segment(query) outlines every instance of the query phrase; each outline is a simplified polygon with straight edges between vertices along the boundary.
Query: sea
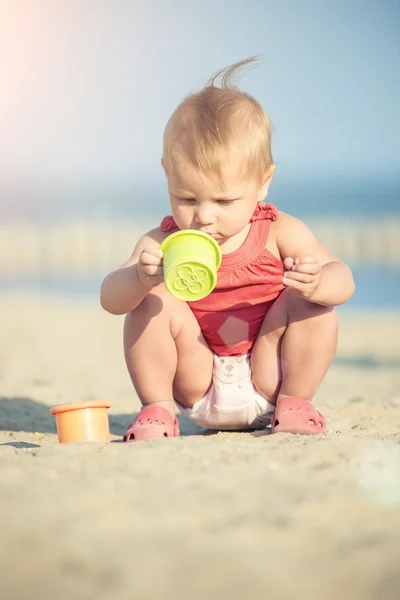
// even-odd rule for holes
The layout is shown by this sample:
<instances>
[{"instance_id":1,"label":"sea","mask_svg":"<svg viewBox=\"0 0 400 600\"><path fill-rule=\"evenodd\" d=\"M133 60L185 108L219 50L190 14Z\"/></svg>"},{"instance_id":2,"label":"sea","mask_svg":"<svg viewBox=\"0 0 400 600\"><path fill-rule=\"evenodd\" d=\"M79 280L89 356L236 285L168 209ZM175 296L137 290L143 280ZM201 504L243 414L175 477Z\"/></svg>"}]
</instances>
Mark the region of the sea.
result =
<instances>
[{"instance_id":1,"label":"sea","mask_svg":"<svg viewBox=\"0 0 400 600\"><path fill-rule=\"evenodd\" d=\"M3 223L19 221L50 223L73 219L118 221L128 219L135 223L135 228L156 226L163 216L170 213L168 196L164 179L146 179L140 181L125 181L116 185L112 183L71 183L60 186L36 188L32 190L24 188L0 189L0 218ZM400 174L381 176L372 173L356 177L340 174L318 178L296 177L277 178L273 183L266 201L275 204L279 209L307 222L332 219L347 224L355 221L364 223L365 227L372 228L383 219L400 217ZM356 293L340 310L400 310L400 256L397 266L381 266L351 265L356 285ZM63 277L43 277L32 278L0 277L0 292L17 291L35 291L67 297L82 298L97 298L102 277L93 277L74 279Z\"/></svg>"}]
</instances>

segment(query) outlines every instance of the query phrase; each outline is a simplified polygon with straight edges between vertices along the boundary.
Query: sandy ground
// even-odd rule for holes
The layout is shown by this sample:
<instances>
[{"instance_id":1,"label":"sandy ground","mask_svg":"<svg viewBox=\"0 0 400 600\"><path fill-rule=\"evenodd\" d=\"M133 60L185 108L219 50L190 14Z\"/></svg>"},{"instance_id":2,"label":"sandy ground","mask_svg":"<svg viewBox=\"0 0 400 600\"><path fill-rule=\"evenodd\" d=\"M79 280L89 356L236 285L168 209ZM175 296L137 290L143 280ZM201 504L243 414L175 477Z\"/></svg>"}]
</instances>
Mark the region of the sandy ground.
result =
<instances>
[{"instance_id":1,"label":"sandy ground","mask_svg":"<svg viewBox=\"0 0 400 600\"><path fill-rule=\"evenodd\" d=\"M121 444L121 436L139 405L125 369L121 343L122 318L108 315L94 302L7 294L0 299L0 482L0 600L73 599L190 598L252 598L285 599L399 600L400 590L400 314L342 313L338 355L315 400L328 419L328 435L318 438L265 433L209 433L180 420L184 435L178 439ZM47 413L51 405L94 399L110 399L111 444L57 444L54 418Z\"/></svg>"}]
</instances>

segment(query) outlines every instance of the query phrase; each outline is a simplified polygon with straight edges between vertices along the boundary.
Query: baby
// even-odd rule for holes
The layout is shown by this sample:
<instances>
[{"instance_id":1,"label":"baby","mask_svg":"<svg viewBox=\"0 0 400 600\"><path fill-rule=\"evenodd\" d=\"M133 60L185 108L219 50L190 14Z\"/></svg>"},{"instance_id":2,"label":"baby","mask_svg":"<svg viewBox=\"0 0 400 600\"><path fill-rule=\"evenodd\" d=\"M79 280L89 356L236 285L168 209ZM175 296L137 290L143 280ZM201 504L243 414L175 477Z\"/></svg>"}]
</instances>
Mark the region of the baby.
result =
<instances>
[{"instance_id":1,"label":"baby","mask_svg":"<svg viewBox=\"0 0 400 600\"><path fill-rule=\"evenodd\" d=\"M238 70L258 59L253 57L217 72L202 90L186 97L171 116L164 130L162 164L167 180L172 216L166 216L159 226L144 234L125 263L105 277L101 287L101 306L114 315L126 314L124 329L124 350L128 371L143 406L141 411L124 436L125 441L180 435L175 406L191 420L206 428L221 430L261 429L270 424L272 431L322 435L326 430L325 418L313 405L312 400L334 357L337 345L337 318L335 307L349 300L356 289L350 269L319 242L304 222L264 202L275 170L271 150L271 123L263 108L255 99L232 84L232 77ZM166 236L183 229L193 229L210 234L220 246L222 258L215 289L204 299L192 302L178 300L168 292L163 282L163 255L159 246ZM221 88L214 84L222 76Z\"/></svg>"}]
</instances>

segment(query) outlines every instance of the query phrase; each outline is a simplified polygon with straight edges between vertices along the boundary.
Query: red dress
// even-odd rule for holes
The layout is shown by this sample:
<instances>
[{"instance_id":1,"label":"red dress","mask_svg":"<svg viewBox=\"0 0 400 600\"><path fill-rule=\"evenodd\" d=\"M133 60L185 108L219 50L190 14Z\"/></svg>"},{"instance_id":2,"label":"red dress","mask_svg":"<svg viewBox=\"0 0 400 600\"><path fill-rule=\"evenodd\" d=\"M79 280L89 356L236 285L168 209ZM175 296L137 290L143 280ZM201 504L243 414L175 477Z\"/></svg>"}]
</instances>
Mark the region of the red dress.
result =
<instances>
[{"instance_id":1,"label":"red dress","mask_svg":"<svg viewBox=\"0 0 400 600\"><path fill-rule=\"evenodd\" d=\"M250 353L256 339L265 315L275 300L285 287L282 282L283 271L283 263L265 248L271 221L278 219L278 212L274 205L259 202L251 218L251 227L245 242L234 252L222 255L222 262L217 274L217 283L212 293L202 300L188 303L198 322L205 338L212 351L220 356L241 356ZM179 230L172 216L166 216L162 221L160 227L162 231L171 233Z\"/></svg>"}]
</instances>

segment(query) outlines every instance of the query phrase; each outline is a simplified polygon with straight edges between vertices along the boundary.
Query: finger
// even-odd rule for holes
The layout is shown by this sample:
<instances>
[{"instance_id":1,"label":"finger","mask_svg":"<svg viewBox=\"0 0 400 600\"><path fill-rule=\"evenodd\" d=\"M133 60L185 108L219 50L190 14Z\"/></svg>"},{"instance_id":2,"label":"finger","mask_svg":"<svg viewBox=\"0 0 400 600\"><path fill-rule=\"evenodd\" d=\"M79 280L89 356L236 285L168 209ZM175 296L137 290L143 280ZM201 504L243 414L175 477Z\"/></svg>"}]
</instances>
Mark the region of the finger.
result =
<instances>
[{"instance_id":1,"label":"finger","mask_svg":"<svg viewBox=\"0 0 400 600\"><path fill-rule=\"evenodd\" d=\"M314 275L317 275L320 271L321 270L319 265L314 263L302 263L300 264L294 264L292 267L291 272L295 272Z\"/></svg>"},{"instance_id":2,"label":"finger","mask_svg":"<svg viewBox=\"0 0 400 600\"><path fill-rule=\"evenodd\" d=\"M317 258L313 255L309 254L307 255L299 256L295 258L295 261L294 261L297 266L297 264L314 263L319 264L319 262Z\"/></svg>"},{"instance_id":3,"label":"finger","mask_svg":"<svg viewBox=\"0 0 400 600\"><path fill-rule=\"evenodd\" d=\"M306 284L311 283L315 280L315 276L307 274L293 272L291 271L286 273L285 274L283 278L283 283L286 284L290 282L294 281Z\"/></svg>"},{"instance_id":4,"label":"finger","mask_svg":"<svg viewBox=\"0 0 400 600\"><path fill-rule=\"evenodd\" d=\"M306 298L310 297L312 293L312 288L311 288L305 284L297 281L291 280L286 287L286 289L290 289L292 292L301 297Z\"/></svg>"},{"instance_id":5,"label":"finger","mask_svg":"<svg viewBox=\"0 0 400 600\"><path fill-rule=\"evenodd\" d=\"M289 280L285 280L284 285L288 288L294 289L302 293L305 293L308 288L307 284L291 279L287 279Z\"/></svg>"},{"instance_id":6,"label":"finger","mask_svg":"<svg viewBox=\"0 0 400 600\"><path fill-rule=\"evenodd\" d=\"M163 253L158 246L147 245L143 248L142 252L148 253L154 256L161 258L163 257Z\"/></svg>"},{"instance_id":7,"label":"finger","mask_svg":"<svg viewBox=\"0 0 400 600\"><path fill-rule=\"evenodd\" d=\"M157 277L161 277L163 280L164 276L164 270L162 266L158 266L155 270L154 275L152 276Z\"/></svg>"},{"instance_id":8,"label":"finger","mask_svg":"<svg viewBox=\"0 0 400 600\"><path fill-rule=\"evenodd\" d=\"M161 261L160 257L143 250L140 255L139 259L142 265L159 265Z\"/></svg>"},{"instance_id":9,"label":"finger","mask_svg":"<svg viewBox=\"0 0 400 600\"><path fill-rule=\"evenodd\" d=\"M152 276L150 277L157 276L163 276L163 267L154 265L144 265L142 268L143 273L147 276Z\"/></svg>"},{"instance_id":10,"label":"finger","mask_svg":"<svg viewBox=\"0 0 400 600\"><path fill-rule=\"evenodd\" d=\"M294 258L290 257L286 257L283 262L285 269L289 270L293 267L294 263Z\"/></svg>"},{"instance_id":11,"label":"finger","mask_svg":"<svg viewBox=\"0 0 400 600\"><path fill-rule=\"evenodd\" d=\"M145 275L144 280L153 286L160 285L158 284L164 283L164 281L163 277L158 276L146 277Z\"/></svg>"},{"instance_id":12,"label":"finger","mask_svg":"<svg viewBox=\"0 0 400 600\"><path fill-rule=\"evenodd\" d=\"M144 276L142 282L149 287L155 287L163 283L165 283L164 282L163 278L157 277L148 277Z\"/></svg>"}]
</instances>

